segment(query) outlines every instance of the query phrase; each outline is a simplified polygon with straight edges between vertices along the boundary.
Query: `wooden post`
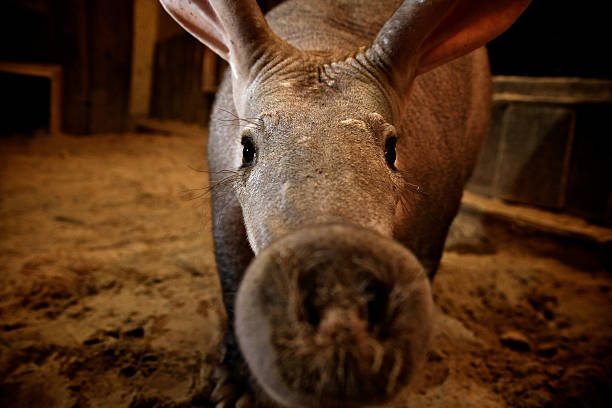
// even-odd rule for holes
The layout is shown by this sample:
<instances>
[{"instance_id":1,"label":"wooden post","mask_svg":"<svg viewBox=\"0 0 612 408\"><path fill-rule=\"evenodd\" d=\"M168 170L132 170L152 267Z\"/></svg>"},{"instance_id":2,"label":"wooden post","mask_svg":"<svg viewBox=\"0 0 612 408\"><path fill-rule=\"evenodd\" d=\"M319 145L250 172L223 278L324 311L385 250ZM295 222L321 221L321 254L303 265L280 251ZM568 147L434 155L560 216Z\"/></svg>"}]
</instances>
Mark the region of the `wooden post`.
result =
<instances>
[{"instance_id":1,"label":"wooden post","mask_svg":"<svg viewBox=\"0 0 612 408\"><path fill-rule=\"evenodd\" d=\"M202 72L202 92L208 92L213 93L217 91L217 58L218 58L214 52L208 48L205 48L203 55Z\"/></svg>"},{"instance_id":2,"label":"wooden post","mask_svg":"<svg viewBox=\"0 0 612 408\"><path fill-rule=\"evenodd\" d=\"M61 133L62 109L62 71L61 67L55 73L53 78L51 78L50 85L50 109L49 130L51 134L57 134Z\"/></svg>"}]
</instances>

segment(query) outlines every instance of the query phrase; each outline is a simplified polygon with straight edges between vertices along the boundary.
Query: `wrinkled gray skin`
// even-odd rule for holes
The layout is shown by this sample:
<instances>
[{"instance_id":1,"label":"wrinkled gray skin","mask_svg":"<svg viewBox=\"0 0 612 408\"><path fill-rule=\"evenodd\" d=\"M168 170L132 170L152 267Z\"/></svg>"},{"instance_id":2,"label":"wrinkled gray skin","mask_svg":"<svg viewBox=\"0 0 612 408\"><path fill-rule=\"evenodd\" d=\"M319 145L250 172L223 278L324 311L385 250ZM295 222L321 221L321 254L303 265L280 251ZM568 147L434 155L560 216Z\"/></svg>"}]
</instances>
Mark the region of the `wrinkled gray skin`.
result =
<instances>
[{"instance_id":1,"label":"wrinkled gray skin","mask_svg":"<svg viewBox=\"0 0 612 408\"><path fill-rule=\"evenodd\" d=\"M207 5L193 12L191 3L163 0L168 10L186 28L230 62L232 73L228 72L217 95L211 121L208 147L216 256L229 322L225 365L234 371L231 381L240 383L240 376L252 376L250 387L266 391L255 399L268 405L297 406L348 406L388 401L411 379L421 363L431 335L432 311L430 284L439 263L447 231L457 211L464 186L472 170L487 127L490 110L490 77L485 50L480 49L431 70L422 68L409 54L411 41L399 41L400 51L386 48L395 30L410 38L429 32L425 28L452 1L408 0L400 10L410 16L413 10L426 10L402 28L402 24L385 24L401 2L394 0L287 1L266 16L272 30L284 40L243 53L233 35L209 36L208 25L232 30L242 9L220 0L210 1L217 14ZM257 151L252 163L243 163L243 139L251 138ZM384 156L388 138L397 137L396 161ZM252 55L250 67L239 65L245 55ZM390 56L405 62L400 66L390 66ZM467 5L468 17L475 1L454 2ZM202 24L198 11L212 16ZM257 37L258 30L248 28L245 35ZM366 48L376 37L378 45Z\"/></svg>"},{"instance_id":2,"label":"wrinkled gray skin","mask_svg":"<svg viewBox=\"0 0 612 408\"><path fill-rule=\"evenodd\" d=\"M325 224L346 224L362 227L399 241L415 255L429 276L433 276L438 265L448 228L457 211L464 185L474 165L488 122L490 107L490 80L485 51L480 50L416 78L411 95L396 95L385 80L351 58L329 67L326 62L351 53L370 42L397 6L397 1L382 2L375 13L371 1L355 2L350 6L337 5L336 11L328 4L324 7L314 1L307 4L292 1L281 5L266 16L272 29L298 49L320 51L320 58L297 55L278 61L260 74L248 90L244 121L236 121L230 81L227 76L218 93L211 121L208 151L212 186L228 176L222 170L240 170L233 184L213 189L212 196L216 256L227 309L231 311L235 303L235 294L251 258L271 243L306 226L322 225L321 235L326 236ZM385 159L386 127L391 125L397 128L397 172L390 169ZM252 136L257 148L256 161L253 167L242 169L241 135ZM407 111L400 117L397 98L410 97ZM293 398L281 397L284 402L295 402ZM268 333L258 333L255 338L265 338ZM255 288L242 289L255 292Z\"/></svg>"},{"instance_id":3,"label":"wrinkled gray skin","mask_svg":"<svg viewBox=\"0 0 612 408\"><path fill-rule=\"evenodd\" d=\"M300 54L279 61L260 74L248 91L244 121L236 121L229 74L219 90L211 120L208 151L212 185L228 176L216 171L240 169L234 184L213 189L212 197L216 256L227 309L231 311L235 303L235 294L251 259L270 244L295 231L312 225L343 224L359 226L399 241L417 257L429 277L433 277L439 262L448 228L457 211L464 185L472 170L487 127L490 110L490 80L486 52L482 49L418 77L410 95L396 95L386 80L350 58L331 67L324 62L351 53L370 42L397 6L397 1L380 2L379 12L374 12L371 1L353 1L351 6L322 7L315 1L306 4L290 1L273 10L267 17L272 29L298 49L320 51L320 59L311 56L306 62ZM256 162L251 168L241 169L242 157L241 135L252 136L257 148ZM397 171L390 169L385 159L385 142L392 125L397 129ZM407 110L400 116L397 98L411 98ZM423 336L428 337L431 320L423 328ZM253 337L262 338L269 334L263 333ZM255 292L255 288L242 289Z\"/></svg>"}]
</instances>

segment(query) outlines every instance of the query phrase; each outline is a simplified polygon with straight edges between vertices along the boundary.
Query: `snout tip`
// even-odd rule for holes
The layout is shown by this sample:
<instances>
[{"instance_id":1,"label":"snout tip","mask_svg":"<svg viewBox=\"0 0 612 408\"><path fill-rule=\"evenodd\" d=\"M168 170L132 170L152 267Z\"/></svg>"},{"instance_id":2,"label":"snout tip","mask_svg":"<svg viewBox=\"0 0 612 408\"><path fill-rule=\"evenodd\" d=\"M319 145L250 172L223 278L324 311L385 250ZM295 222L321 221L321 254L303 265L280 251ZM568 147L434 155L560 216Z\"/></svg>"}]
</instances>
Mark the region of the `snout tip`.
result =
<instances>
[{"instance_id":1,"label":"snout tip","mask_svg":"<svg viewBox=\"0 0 612 408\"><path fill-rule=\"evenodd\" d=\"M423 268L411 252L395 241L364 229L341 225L328 225L300 230L272 244L258 255L248 268L239 289L236 304L236 333L240 347L249 367L259 384L276 401L287 406L355 406L387 401L397 394L398 390L407 384L421 364L431 337L433 307L429 281Z\"/></svg>"}]
</instances>

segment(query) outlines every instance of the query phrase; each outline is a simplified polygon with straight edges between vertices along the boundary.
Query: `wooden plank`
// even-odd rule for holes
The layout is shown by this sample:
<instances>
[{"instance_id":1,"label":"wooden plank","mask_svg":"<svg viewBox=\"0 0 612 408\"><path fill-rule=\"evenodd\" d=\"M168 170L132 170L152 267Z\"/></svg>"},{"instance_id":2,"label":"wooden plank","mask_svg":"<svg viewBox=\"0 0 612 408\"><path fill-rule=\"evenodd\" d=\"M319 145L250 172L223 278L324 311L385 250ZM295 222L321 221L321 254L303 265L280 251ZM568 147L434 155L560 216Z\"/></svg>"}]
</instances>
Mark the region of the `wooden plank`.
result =
<instances>
[{"instance_id":1,"label":"wooden plank","mask_svg":"<svg viewBox=\"0 0 612 408\"><path fill-rule=\"evenodd\" d=\"M93 0L88 3L88 18L90 22L88 31L91 63L90 68L91 81L90 94L89 130L93 133L123 131L128 127L129 97L131 66L132 28L132 3L121 0Z\"/></svg>"},{"instance_id":2,"label":"wooden plank","mask_svg":"<svg viewBox=\"0 0 612 408\"><path fill-rule=\"evenodd\" d=\"M567 104L599 103L612 101L612 80L598 79L551 77L528 77L506 76L494 76L493 83L494 100L525 102Z\"/></svg>"},{"instance_id":3,"label":"wooden plank","mask_svg":"<svg viewBox=\"0 0 612 408\"><path fill-rule=\"evenodd\" d=\"M612 101L611 103L594 105L590 104L581 105L576 107L576 132L568 181L566 209L570 213L612 225L611 213L612 183L612 123L610 119L612 115Z\"/></svg>"},{"instance_id":4,"label":"wooden plank","mask_svg":"<svg viewBox=\"0 0 612 408\"><path fill-rule=\"evenodd\" d=\"M50 54L55 56L56 62L60 63L63 69L62 100L62 130L67 133L78 134L88 133L89 129L88 123L90 106L89 102L90 66L89 56L90 50L88 40L87 3L81 0L67 0L60 2L55 2L51 9L55 35Z\"/></svg>"},{"instance_id":5,"label":"wooden plank","mask_svg":"<svg viewBox=\"0 0 612 408\"><path fill-rule=\"evenodd\" d=\"M217 73L218 63L218 57L213 51L206 47L203 52L202 65L201 88L203 92L213 93L217 91L218 85L218 77Z\"/></svg>"},{"instance_id":6,"label":"wooden plank","mask_svg":"<svg viewBox=\"0 0 612 408\"><path fill-rule=\"evenodd\" d=\"M189 123L196 123L202 125L206 124L213 95L202 92L201 81L204 46L187 34L181 33L180 35L158 41L156 48L152 109L152 116L161 119L177 119Z\"/></svg>"},{"instance_id":7,"label":"wooden plank","mask_svg":"<svg viewBox=\"0 0 612 408\"><path fill-rule=\"evenodd\" d=\"M196 52L194 55L194 60L197 61L196 69L194 72L194 78L196 82L196 85L193 90L194 115L191 122L201 126L203 126L207 123L210 107L209 99L212 98L212 94L207 94L202 91L202 82L203 62L204 54L207 48L202 45L197 45Z\"/></svg>"},{"instance_id":8,"label":"wooden plank","mask_svg":"<svg viewBox=\"0 0 612 408\"><path fill-rule=\"evenodd\" d=\"M504 117L510 104L503 102L493 103L490 125L490 129L479 156L479 158L473 173L467 186L468 189L476 193L488 196L494 195L496 192L494 188L495 176L499 153L501 135L503 134Z\"/></svg>"},{"instance_id":9,"label":"wooden plank","mask_svg":"<svg viewBox=\"0 0 612 408\"><path fill-rule=\"evenodd\" d=\"M167 75L164 76L167 58L166 53L167 47L164 46L165 42L161 41L156 44L155 50L154 61L153 83L151 107L151 116L162 119L166 117L163 110L166 105L163 101L165 101L166 95L165 89L166 89L165 83Z\"/></svg>"},{"instance_id":10,"label":"wooden plank","mask_svg":"<svg viewBox=\"0 0 612 408\"><path fill-rule=\"evenodd\" d=\"M62 73L60 70L50 82L50 108L49 131L52 134L57 134L61 133L62 125L62 77Z\"/></svg>"},{"instance_id":11,"label":"wooden plank","mask_svg":"<svg viewBox=\"0 0 612 408\"><path fill-rule=\"evenodd\" d=\"M201 46L200 61L198 76L198 84L200 85L197 89L198 93L196 103L196 110L194 119L194 123L201 126L207 126L213 99L215 94L201 92L201 79L200 75L202 71L202 66L201 66L204 50L205 47Z\"/></svg>"},{"instance_id":12,"label":"wooden plank","mask_svg":"<svg viewBox=\"0 0 612 408\"><path fill-rule=\"evenodd\" d=\"M152 85L155 44L158 32L158 17L160 7L159 2L151 0L133 0L134 9L132 48L132 67L130 93L130 114L134 116L145 116L150 114L151 106Z\"/></svg>"},{"instance_id":13,"label":"wooden plank","mask_svg":"<svg viewBox=\"0 0 612 408\"><path fill-rule=\"evenodd\" d=\"M569 156L571 152L575 119L573 110L556 106L525 104L512 104L504 117L504 125L499 154L498 166L496 170L495 188L497 196L508 200L560 210L564 204L565 189L569 167Z\"/></svg>"},{"instance_id":14,"label":"wooden plank","mask_svg":"<svg viewBox=\"0 0 612 408\"><path fill-rule=\"evenodd\" d=\"M515 205L507 203L495 198L487 198L473 194L469 192L465 192L462 199L462 205L464 209L473 210L495 216L499 218L511 221L519 225L568 238L576 238L587 241L591 241L599 244L608 245L612 244L612 229L592 224L580 218L565 214L559 214L544 210L520 205Z\"/></svg>"},{"instance_id":15,"label":"wooden plank","mask_svg":"<svg viewBox=\"0 0 612 408\"><path fill-rule=\"evenodd\" d=\"M51 79L61 77L62 67L58 64L36 63L10 62L6 61L0 61L0 71L25 75L45 77Z\"/></svg>"},{"instance_id":16,"label":"wooden plank","mask_svg":"<svg viewBox=\"0 0 612 408\"><path fill-rule=\"evenodd\" d=\"M190 36L183 38L184 44L183 65L185 72L183 84L184 94L184 99L181 120L188 123L194 121L195 111L195 106L197 95L194 91L197 87L197 61L193 60L196 53L197 41Z\"/></svg>"},{"instance_id":17,"label":"wooden plank","mask_svg":"<svg viewBox=\"0 0 612 408\"><path fill-rule=\"evenodd\" d=\"M184 35L182 35L171 38L169 42L170 46L169 53L169 65L168 63L170 89L169 98L166 102L169 104L169 117L172 119L180 119L183 103L183 97L184 93L183 84L184 69L181 63L183 59L183 43L182 39Z\"/></svg>"}]
</instances>

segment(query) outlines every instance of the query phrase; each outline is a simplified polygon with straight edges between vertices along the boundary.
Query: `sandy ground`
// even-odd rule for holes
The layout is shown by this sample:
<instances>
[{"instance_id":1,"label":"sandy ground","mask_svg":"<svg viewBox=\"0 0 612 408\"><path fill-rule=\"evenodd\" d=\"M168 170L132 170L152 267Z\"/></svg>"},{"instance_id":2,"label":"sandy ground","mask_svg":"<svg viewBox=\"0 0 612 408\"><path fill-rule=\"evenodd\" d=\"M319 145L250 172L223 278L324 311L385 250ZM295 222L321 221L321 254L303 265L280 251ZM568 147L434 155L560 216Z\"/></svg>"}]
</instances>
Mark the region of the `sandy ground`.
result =
<instances>
[{"instance_id":1,"label":"sandy ground","mask_svg":"<svg viewBox=\"0 0 612 408\"><path fill-rule=\"evenodd\" d=\"M224 319L213 257L205 173L193 169L206 169L204 137L198 136L159 135L145 133L83 137L45 136L5 138L0 141L0 407L165 407L210 406L211 370L217 359ZM464 210L454 228L433 289L438 307L435 339L422 375L394 404L403 407L612 407L612 277L601 259L610 258L605 248L568 239L558 239Z\"/></svg>"}]
</instances>

